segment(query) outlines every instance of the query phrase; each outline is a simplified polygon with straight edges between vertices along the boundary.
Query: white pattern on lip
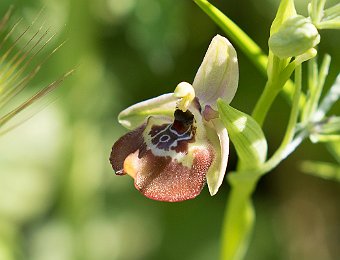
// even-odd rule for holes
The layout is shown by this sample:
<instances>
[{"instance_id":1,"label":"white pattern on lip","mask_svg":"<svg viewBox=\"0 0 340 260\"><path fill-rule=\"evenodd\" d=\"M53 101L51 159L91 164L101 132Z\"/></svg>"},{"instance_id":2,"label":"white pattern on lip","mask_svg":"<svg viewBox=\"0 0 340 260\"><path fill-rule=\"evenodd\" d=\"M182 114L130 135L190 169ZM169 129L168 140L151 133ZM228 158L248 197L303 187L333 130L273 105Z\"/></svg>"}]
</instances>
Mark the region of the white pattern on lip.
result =
<instances>
[{"instance_id":1,"label":"white pattern on lip","mask_svg":"<svg viewBox=\"0 0 340 260\"><path fill-rule=\"evenodd\" d=\"M193 133L193 129L191 125L184 133L179 133L173 128L173 124L170 124L161 130L155 135L153 137L151 134L151 142L159 149L165 150L167 151L172 150L176 150L176 149L181 141L188 141L192 140L194 136Z\"/></svg>"},{"instance_id":2,"label":"white pattern on lip","mask_svg":"<svg viewBox=\"0 0 340 260\"><path fill-rule=\"evenodd\" d=\"M159 142L166 142L170 140L170 136L168 135L162 135L164 136L160 137Z\"/></svg>"}]
</instances>

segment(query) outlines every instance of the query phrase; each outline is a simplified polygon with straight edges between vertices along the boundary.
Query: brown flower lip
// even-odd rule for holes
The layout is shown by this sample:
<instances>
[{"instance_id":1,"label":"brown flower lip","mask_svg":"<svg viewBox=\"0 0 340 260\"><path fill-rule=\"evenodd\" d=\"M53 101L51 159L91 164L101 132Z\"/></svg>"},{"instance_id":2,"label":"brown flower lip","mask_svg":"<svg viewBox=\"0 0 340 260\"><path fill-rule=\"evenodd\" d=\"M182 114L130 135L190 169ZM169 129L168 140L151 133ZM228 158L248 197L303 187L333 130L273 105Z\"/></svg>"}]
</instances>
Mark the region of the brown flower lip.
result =
<instances>
[{"instance_id":1,"label":"brown flower lip","mask_svg":"<svg viewBox=\"0 0 340 260\"><path fill-rule=\"evenodd\" d=\"M192 149L191 145L195 143L195 139L196 127L193 125L195 120L193 114L188 110L184 112L177 109L174 114L174 120L172 124L153 125L147 127L150 121L125 135L118 140L113 146L110 158L111 165L117 175L123 175L128 174L134 178L135 186L141 193L147 197L155 200L173 202L181 201L195 198L202 190L206 182L206 174L214 159L214 153L210 144ZM186 157L191 159L178 160L177 156L182 159Z\"/></svg>"}]
</instances>

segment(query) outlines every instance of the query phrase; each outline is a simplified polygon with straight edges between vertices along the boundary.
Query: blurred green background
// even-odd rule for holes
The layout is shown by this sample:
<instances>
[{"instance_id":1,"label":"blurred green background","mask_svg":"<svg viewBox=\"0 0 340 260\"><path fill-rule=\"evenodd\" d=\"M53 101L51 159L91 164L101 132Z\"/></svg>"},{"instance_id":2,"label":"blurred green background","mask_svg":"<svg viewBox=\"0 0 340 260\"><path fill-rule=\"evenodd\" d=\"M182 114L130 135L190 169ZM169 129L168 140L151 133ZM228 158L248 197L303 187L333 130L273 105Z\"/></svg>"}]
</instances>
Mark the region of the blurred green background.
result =
<instances>
[{"instance_id":1,"label":"blurred green background","mask_svg":"<svg viewBox=\"0 0 340 260\"><path fill-rule=\"evenodd\" d=\"M52 102L34 117L0 139L0 259L65 260L109 260L172 259L201 260L218 258L220 233L228 189L226 182L215 197L210 197L207 188L194 200L174 204L151 201L134 189L132 178L115 176L108 161L112 143L126 131L115 120L119 111L134 103L172 91L180 81L192 82L210 41L216 33L223 34L216 26L192 1L156 0L16 0L0 0L0 15L4 14L11 3L16 7L15 17L22 16L28 25L43 7L43 20L58 33L54 46L66 39L67 43L44 67L43 71L32 83L32 88L45 86L70 68L77 67L77 72L64 82ZM331 160L325 146L306 143L274 171L262 179L254 196L257 218L252 242L246 260L299 259L319 260L338 259L340 252L340 184L300 173L299 166L303 159ZM270 25L275 15L279 0L260 0L219 1L212 1L242 28L266 51ZM250 114L266 80L250 63L242 53L238 52L240 71L239 89L231 105ZM281 96L276 102L265 125L271 152L277 147L284 131L289 109ZM333 59L330 74L326 84L331 86L340 68L339 35L331 31L321 32L320 53L330 53ZM235 168L236 156L232 150L227 171ZM306 15L306 0L296 1L298 9Z\"/></svg>"}]
</instances>

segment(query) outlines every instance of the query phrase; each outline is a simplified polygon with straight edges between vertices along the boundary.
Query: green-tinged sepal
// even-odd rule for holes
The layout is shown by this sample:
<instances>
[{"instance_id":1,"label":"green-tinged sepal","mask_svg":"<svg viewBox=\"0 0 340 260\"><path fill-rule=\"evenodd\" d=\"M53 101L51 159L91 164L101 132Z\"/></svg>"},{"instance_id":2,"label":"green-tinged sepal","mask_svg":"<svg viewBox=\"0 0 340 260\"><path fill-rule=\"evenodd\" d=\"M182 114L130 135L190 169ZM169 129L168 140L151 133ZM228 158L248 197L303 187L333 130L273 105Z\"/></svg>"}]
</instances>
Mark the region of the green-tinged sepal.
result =
<instances>
[{"instance_id":1,"label":"green-tinged sepal","mask_svg":"<svg viewBox=\"0 0 340 260\"><path fill-rule=\"evenodd\" d=\"M164 116L173 117L173 113L176 107L176 103L177 99L172 93L167 93L169 94L164 94L158 97L143 101L134 105L129 107L121 112L118 116L119 123L128 129L133 129L139 126L144 123L147 117L151 116L160 115Z\"/></svg>"},{"instance_id":2,"label":"green-tinged sepal","mask_svg":"<svg viewBox=\"0 0 340 260\"><path fill-rule=\"evenodd\" d=\"M237 153L240 159L240 166L242 170L249 169L254 169L260 166L266 160L267 152L267 142L263 132L261 128L258 124L253 118L246 114L231 107L227 103L220 99L218 101L218 107L219 115L221 119L228 131L230 139L233 143L235 147Z\"/></svg>"},{"instance_id":3,"label":"green-tinged sepal","mask_svg":"<svg viewBox=\"0 0 340 260\"><path fill-rule=\"evenodd\" d=\"M296 15L289 18L283 23L279 30L270 36L269 41L269 47L272 52L277 56L282 59L297 56L302 54L314 47L320 42L320 36L317 29L309 19L304 17L300 15Z\"/></svg>"}]
</instances>

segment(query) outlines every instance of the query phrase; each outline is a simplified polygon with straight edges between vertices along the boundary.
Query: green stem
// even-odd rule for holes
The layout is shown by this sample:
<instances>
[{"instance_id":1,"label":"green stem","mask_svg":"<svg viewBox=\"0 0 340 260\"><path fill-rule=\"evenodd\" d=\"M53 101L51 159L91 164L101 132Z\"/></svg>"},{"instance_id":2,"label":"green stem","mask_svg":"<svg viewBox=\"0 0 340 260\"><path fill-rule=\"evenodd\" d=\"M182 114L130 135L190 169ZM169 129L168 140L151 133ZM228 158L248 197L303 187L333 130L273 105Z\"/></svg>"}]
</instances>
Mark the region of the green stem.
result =
<instances>
[{"instance_id":1,"label":"green stem","mask_svg":"<svg viewBox=\"0 0 340 260\"><path fill-rule=\"evenodd\" d=\"M307 134L304 130L293 142L294 136L299 114L299 103L301 92L302 70L301 65L298 65L295 70L295 92L293 98L293 102L289 120L285 134L280 146L274 154L263 166L261 170L261 175L267 173L275 167L292 152L294 151L297 146L303 141Z\"/></svg>"},{"instance_id":2,"label":"green stem","mask_svg":"<svg viewBox=\"0 0 340 260\"><path fill-rule=\"evenodd\" d=\"M241 29L231 20L219 10L211 4L206 0L194 0L195 3L216 23L231 39L242 51L253 63L264 75L266 75L268 58L257 44Z\"/></svg>"},{"instance_id":3,"label":"green stem","mask_svg":"<svg viewBox=\"0 0 340 260\"><path fill-rule=\"evenodd\" d=\"M318 78L318 69L317 65L316 58L314 58L308 61L308 89L307 96L308 98L304 107L302 110L301 119L302 124L305 125L309 122L311 113L312 105L312 101L311 97L316 90L317 86Z\"/></svg>"},{"instance_id":4,"label":"green stem","mask_svg":"<svg viewBox=\"0 0 340 260\"><path fill-rule=\"evenodd\" d=\"M291 154L302 142L307 136L308 138L308 131L303 131L293 139L289 145L284 146L280 146L280 147L276 152L261 168L258 172L255 172L255 174L263 175L269 172L277 166L281 162Z\"/></svg>"},{"instance_id":5,"label":"green stem","mask_svg":"<svg viewBox=\"0 0 340 260\"><path fill-rule=\"evenodd\" d=\"M279 93L281 89L274 87L272 82L268 80L266 84L263 92L256 104L256 105L252 114L252 116L258 123L261 127L263 124L270 107Z\"/></svg>"},{"instance_id":6,"label":"green stem","mask_svg":"<svg viewBox=\"0 0 340 260\"><path fill-rule=\"evenodd\" d=\"M334 104L336 102L340 99L340 74L338 74L336 79L334 83L328 91L323 99L320 104L318 109L313 117L314 122L315 121L318 121L322 119L331 108Z\"/></svg>"},{"instance_id":7,"label":"green stem","mask_svg":"<svg viewBox=\"0 0 340 260\"><path fill-rule=\"evenodd\" d=\"M312 0L311 3L311 17L314 24L318 24L321 21L326 0Z\"/></svg>"},{"instance_id":8,"label":"green stem","mask_svg":"<svg viewBox=\"0 0 340 260\"><path fill-rule=\"evenodd\" d=\"M256 186L258 178L253 174L253 178L245 179L233 178L229 178L231 185L231 189L226 208L223 230L221 253L221 260L239 260L243 259L248 248L249 243L255 220L255 215L251 199L251 196Z\"/></svg>"},{"instance_id":9,"label":"green stem","mask_svg":"<svg viewBox=\"0 0 340 260\"><path fill-rule=\"evenodd\" d=\"M271 78L275 80L268 79L263 92L255 106L252 116L259 124L261 126L263 125L264 121L269 110L271 106L275 99L289 79L295 68L296 68L297 64L293 61L288 65L277 75L273 74ZM292 98L294 100L294 91Z\"/></svg>"},{"instance_id":10,"label":"green stem","mask_svg":"<svg viewBox=\"0 0 340 260\"><path fill-rule=\"evenodd\" d=\"M317 78L316 88L314 92L312 94L314 95L311 95L311 107L310 116L314 116L315 113L318 107L322 91L324 87L325 80L328 74L331 60L331 56L326 54L321 65L320 72Z\"/></svg>"},{"instance_id":11,"label":"green stem","mask_svg":"<svg viewBox=\"0 0 340 260\"><path fill-rule=\"evenodd\" d=\"M307 125L310 121L317 120L321 119L318 112L316 113L319 106L319 101L323 90L326 77L328 74L331 58L327 53L324 58L319 73L318 70L316 58L311 59L308 63L308 87L309 97L302 111L302 120L303 125Z\"/></svg>"}]
</instances>

